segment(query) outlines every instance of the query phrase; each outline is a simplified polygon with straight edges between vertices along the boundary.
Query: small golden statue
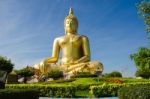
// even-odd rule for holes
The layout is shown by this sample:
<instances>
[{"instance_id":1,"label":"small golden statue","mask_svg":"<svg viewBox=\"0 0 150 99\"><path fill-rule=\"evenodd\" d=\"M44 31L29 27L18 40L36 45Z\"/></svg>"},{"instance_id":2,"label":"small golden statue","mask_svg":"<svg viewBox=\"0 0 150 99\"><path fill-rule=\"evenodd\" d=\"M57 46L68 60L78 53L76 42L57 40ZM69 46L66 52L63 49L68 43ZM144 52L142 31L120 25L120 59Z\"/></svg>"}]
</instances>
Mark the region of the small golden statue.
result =
<instances>
[{"instance_id":1,"label":"small golden statue","mask_svg":"<svg viewBox=\"0 0 150 99\"><path fill-rule=\"evenodd\" d=\"M56 64L58 68L59 66L64 72L68 74L73 75L77 74L79 72L89 72L92 74L101 74L103 70L103 66L102 63L98 62L99 61L94 61L90 62L90 50L88 37L81 35L80 36L77 32L78 26L78 22L77 18L73 15L73 11L72 8L70 8L69 15L65 18L64 23L65 35L61 37L56 38L54 41L53 46L52 57L48 58L43 61L44 64L43 67L36 67L37 68L41 70L43 72L48 72L48 67L50 66L46 64L50 64L50 65L54 63L54 64L58 62L60 50L62 51L62 56L60 64Z\"/></svg>"}]
</instances>

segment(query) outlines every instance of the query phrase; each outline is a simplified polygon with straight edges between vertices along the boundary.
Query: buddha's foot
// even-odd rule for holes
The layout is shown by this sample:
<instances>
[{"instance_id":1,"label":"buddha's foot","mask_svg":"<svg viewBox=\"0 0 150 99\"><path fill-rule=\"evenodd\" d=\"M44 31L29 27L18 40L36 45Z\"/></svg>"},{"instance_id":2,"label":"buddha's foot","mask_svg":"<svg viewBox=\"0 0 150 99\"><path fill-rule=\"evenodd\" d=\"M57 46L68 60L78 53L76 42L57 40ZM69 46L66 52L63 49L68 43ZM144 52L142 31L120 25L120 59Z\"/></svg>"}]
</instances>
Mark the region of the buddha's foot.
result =
<instances>
[{"instance_id":1,"label":"buddha's foot","mask_svg":"<svg viewBox=\"0 0 150 99\"><path fill-rule=\"evenodd\" d=\"M80 72L88 72L92 74L96 74L98 76L102 73L103 69L103 64L97 61L93 61L91 62L81 63L79 64L71 65L67 67L66 66L64 70L65 72L66 73L72 75L76 75Z\"/></svg>"}]
</instances>

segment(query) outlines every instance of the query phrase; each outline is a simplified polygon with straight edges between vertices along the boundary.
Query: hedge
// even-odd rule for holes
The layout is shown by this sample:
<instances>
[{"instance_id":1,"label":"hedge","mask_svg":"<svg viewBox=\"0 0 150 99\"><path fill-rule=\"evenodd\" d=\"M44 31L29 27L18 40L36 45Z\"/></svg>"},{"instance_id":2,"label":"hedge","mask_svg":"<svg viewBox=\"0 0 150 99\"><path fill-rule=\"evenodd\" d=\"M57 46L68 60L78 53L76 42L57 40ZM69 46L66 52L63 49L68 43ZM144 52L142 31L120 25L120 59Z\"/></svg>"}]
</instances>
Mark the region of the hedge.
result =
<instances>
[{"instance_id":1,"label":"hedge","mask_svg":"<svg viewBox=\"0 0 150 99\"><path fill-rule=\"evenodd\" d=\"M40 96L45 97L55 97L64 98L75 97L75 93L79 91L89 91L89 94L92 94L92 96L97 97L111 97L118 96L118 93L117 93L120 88L124 87L133 86L146 85L150 85L150 82L135 82L137 83L133 82L135 83L131 83L115 84L104 83L102 84L75 84L67 85L63 85L59 84L61 85L45 84L6 84L6 88L8 89L12 88L10 89L29 89L33 88L33 89L35 88L39 90L40 92Z\"/></svg>"},{"instance_id":2,"label":"hedge","mask_svg":"<svg viewBox=\"0 0 150 99\"><path fill-rule=\"evenodd\" d=\"M93 77L97 77L97 75L96 74L92 74L89 72L79 72L78 74L71 77L72 78L88 78L89 76L89 78Z\"/></svg>"},{"instance_id":3,"label":"hedge","mask_svg":"<svg viewBox=\"0 0 150 99\"><path fill-rule=\"evenodd\" d=\"M35 89L1 89L0 92L0 99L39 99L39 91Z\"/></svg>"},{"instance_id":4,"label":"hedge","mask_svg":"<svg viewBox=\"0 0 150 99\"><path fill-rule=\"evenodd\" d=\"M119 99L150 99L150 85L143 85L139 86L134 86L124 87L119 89L118 94Z\"/></svg>"},{"instance_id":5,"label":"hedge","mask_svg":"<svg viewBox=\"0 0 150 99\"><path fill-rule=\"evenodd\" d=\"M133 86L137 86L137 87L141 85L150 85L150 82L144 82L142 83L134 83L120 84L108 84L104 83L103 85L93 86L90 87L90 93L94 95L96 97L111 97L118 96L118 90L123 87Z\"/></svg>"},{"instance_id":6,"label":"hedge","mask_svg":"<svg viewBox=\"0 0 150 99\"><path fill-rule=\"evenodd\" d=\"M50 85L46 84L48 85L36 84L8 84L7 83L6 88L10 89L11 88L16 89L20 88L18 89L28 89L35 88L39 90L40 92L40 96L45 97L62 97L60 98L69 97L73 97L75 96L76 88L77 87L66 85L62 85L58 86L54 85Z\"/></svg>"}]
</instances>

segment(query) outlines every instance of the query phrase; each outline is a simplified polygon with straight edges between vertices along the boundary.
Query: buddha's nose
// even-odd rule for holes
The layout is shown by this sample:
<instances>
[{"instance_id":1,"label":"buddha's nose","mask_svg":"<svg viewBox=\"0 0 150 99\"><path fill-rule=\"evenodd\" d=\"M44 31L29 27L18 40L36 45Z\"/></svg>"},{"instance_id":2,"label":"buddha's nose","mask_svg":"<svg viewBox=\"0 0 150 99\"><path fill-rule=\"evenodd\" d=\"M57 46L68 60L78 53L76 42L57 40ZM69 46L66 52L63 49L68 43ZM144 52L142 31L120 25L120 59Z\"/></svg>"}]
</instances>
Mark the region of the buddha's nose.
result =
<instances>
[{"instance_id":1,"label":"buddha's nose","mask_svg":"<svg viewBox=\"0 0 150 99\"><path fill-rule=\"evenodd\" d=\"M70 22L69 25L70 28L72 26L72 22Z\"/></svg>"}]
</instances>

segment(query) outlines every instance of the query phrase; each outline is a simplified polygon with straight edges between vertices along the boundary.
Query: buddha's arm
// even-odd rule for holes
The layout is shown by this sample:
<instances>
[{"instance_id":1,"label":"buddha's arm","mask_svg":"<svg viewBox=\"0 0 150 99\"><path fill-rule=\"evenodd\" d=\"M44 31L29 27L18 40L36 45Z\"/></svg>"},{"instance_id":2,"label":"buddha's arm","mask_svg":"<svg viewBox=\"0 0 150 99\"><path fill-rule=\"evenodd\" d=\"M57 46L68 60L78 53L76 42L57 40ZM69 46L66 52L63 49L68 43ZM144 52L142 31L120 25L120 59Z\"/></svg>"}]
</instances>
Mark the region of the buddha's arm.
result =
<instances>
[{"instance_id":1,"label":"buddha's arm","mask_svg":"<svg viewBox=\"0 0 150 99\"><path fill-rule=\"evenodd\" d=\"M90 61L90 52L89 41L87 37L85 36L83 36L82 39L82 45L83 53L83 57L82 57L78 60L75 62L78 63L86 62Z\"/></svg>"},{"instance_id":2,"label":"buddha's arm","mask_svg":"<svg viewBox=\"0 0 150 99\"><path fill-rule=\"evenodd\" d=\"M59 39L57 37L54 41L53 45L52 56L52 57L46 59L44 63L46 64L51 63L56 63L58 61L60 49L59 42L58 43Z\"/></svg>"}]
</instances>

